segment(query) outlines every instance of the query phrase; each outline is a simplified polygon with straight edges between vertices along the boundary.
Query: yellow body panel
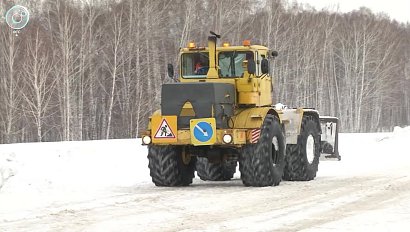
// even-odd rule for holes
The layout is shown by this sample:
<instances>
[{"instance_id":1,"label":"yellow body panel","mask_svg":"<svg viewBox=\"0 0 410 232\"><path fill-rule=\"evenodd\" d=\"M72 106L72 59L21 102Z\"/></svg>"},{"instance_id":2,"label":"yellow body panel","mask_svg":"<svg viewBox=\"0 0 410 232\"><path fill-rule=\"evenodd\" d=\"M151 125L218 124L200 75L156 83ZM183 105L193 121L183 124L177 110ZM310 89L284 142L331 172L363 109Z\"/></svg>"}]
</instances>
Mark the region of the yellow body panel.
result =
<instances>
[{"instance_id":1,"label":"yellow body panel","mask_svg":"<svg viewBox=\"0 0 410 232\"><path fill-rule=\"evenodd\" d=\"M211 141L206 142L208 143L203 143L195 139L193 135L193 130L196 122L201 121L206 121L210 119L197 119L191 120L192 122L189 130L177 130L177 141L167 144L180 145L222 145L226 145L222 139L225 134L230 134L233 138L231 145L241 145L249 143L249 137L248 139L249 132L253 129L257 129L261 127L264 119L268 113L273 108L269 107L260 107L258 108L250 108L241 110L233 117L229 126L234 128L232 129L217 129L213 128L216 133L214 133L215 138ZM168 143L163 140L153 140L154 144L164 145ZM153 124L158 125L158 122ZM216 119L210 118L214 121ZM156 132L151 132L152 134ZM155 118L159 116L153 117Z\"/></svg>"},{"instance_id":2,"label":"yellow body panel","mask_svg":"<svg viewBox=\"0 0 410 232\"><path fill-rule=\"evenodd\" d=\"M238 129L236 130L232 130L233 138L233 143L236 144L246 144L247 138L246 134L246 130L242 130ZM228 132L226 131L223 133L225 134ZM220 140L219 142L221 142Z\"/></svg>"},{"instance_id":3,"label":"yellow body panel","mask_svg":"<svg viewBox=\"0 0 410 232\"><path fill-rule=\"evenodd\" d=\"M271 96L272 89L269 76L263 79L259 78L245 78L237 79L237 83L238 99L238 104L244 105L245 104L252 104L256 106L267 106L272 105L272 101Z\"/></svg>"},{"instance_id":4,"label":"yellow body panel","mask_svg":"<svg viewBox=\"0 0 410 232\"><path fill-rule=\"evenodd\" d=\"M152 126L152 118L156 116L161 116L161 110L156 110L150 118L149 116L148 126L148 130L151 130Z\"/></svg>"},{"instance_id":5,"label":"yellow body panel","mask_svg":"<svg viewBox=\"0 0 410 232\"><path fill-rule=\"evenodd\" d=\"M259 105L260 101L260 97L258 93L259 92L239 92L238 95L238 103L244 105L255 105L255 106Z\"/></svg>"},{"instance_id":6,"label":"yellow body panel","mask_svg":"<svg viewBox=\"0 0 410 232\"><path fill-rule=\"evenodd\" d=\"M182 108L180 115L181 116L195 116L195 110L194 112L193 107L191 103L190 102L186 102Z\"/></svg>"},{"instance_id":7,"label":"yellow body panel","mask_svg":"<svg viewBox=\"0 0 410 232\"><path fill-rule=\"evenodd\" d=\"M253 45L249 46L234 46L222 47L218 47L216 48L217 52L224 51L246 51L251 50L256 51L256 50L260 51L261 54L266 55L268 50L268 48L264 46L258 45ZM181 53L198 52L204 51L208 52L209 51L208 47L199 47L194 49L186 48L181 48L180 51Z\"/></svg>"},{"instance_id":8,"label":"yellow body panel","mask_svg":"<svg viewBox=\"0 0 410 232\"><path fill-rule=\"evenodd\" d=\"M260 95L260 99L259 106L270 106L273 104L272 99L272 88L271 79L270 77L266 77L264 78L258 78L258 90L261 94Z\"/></svg>"},{"instance_id":9,"label":"yellow body panel","mask_svg":"<svg viewBox=\"0 0 410 232\"><path fill-rule=\"evenodd\" d=\"M215 138L212 142L204 144L197 141L192 141L192 130L177 130L177 140L171 143L163 142L166 140L153 140L153 143L163 145L167 144L180 145L226 145L222 139L224 134L229 134L233 136L233 141L230 145L239 146L250 143L251 138L250 135L253 129L260 129L267 114L275 114L275 111L279 117L280 121L284 126L285 130L286 142L288 144L297 144L297 139L300 132L303 115L309 113L318 116L318 112L314 110L300 108L296 109L291 109L275 110L271 107L254 107L256 108L239 109L231 119L229 125L233 129L216 129ZM142 135L151 135L153 132L147 131ZM199 121L204 119L195 119Z\"/></svg>"},{"instance_id":10,"label":"yellow body panel","mask_svg":"<svg viewBox=\"0 0 410 232\"><path fill-rule=\"evenodd\" d=\"M243 129L217 129L216 132L215 137L215 141L212 145L220 145L239 146L243 145L247 143L247 130ZM192 142L191 130L178 130L177 133L177 140L174 144L173 142L172 145L195 145ZM229 134L233 136L233 141L229 144L225 144L223 141L223 137L225 134ZM156 142L152 144L163 145L172 144L170 143L160 142Z\"/></svg>"},{"instance_id":11,"label":"yellow body panel","mask_svg":"<svg viewBox=\"0 0 410 232\"><path fill-rule=\"evenodd\" d=\"M230 78L210 79L185 79L181 78L180 81L182 83L202 82L215 83L226 83L230 84L235 85L235 80L234 78Z\"/></svg>"},{"instance_id":12,"label":"yellow body panel","mask_svg":"<svg viewBox=\"0 0 410 232\"><path fill-rule=\"evenodd\" d=\"M236 114L236 115L233 119L233 125L229 125L229 126L233 126L235 128L248 129L252 129L259 128L262 126L264 119L268 113L270 111L274 109L270 107L259 107L257 108L250 108L242 110Z\"/></svg>"},{"instance_id":13,"label":"yellow body panel","mask_svg":"<svg viewBox=\"0 0 410 232\"><path fill-rule=\"evenodd\" d=\"M216 65L216 60L214 59L209 59L209 69L207 75L207 79L215 79L219 78L218 72L218 68ZM216 55L216 38L213 39L215 40L210 40L209 39L208 46L209 57L215 57Z\"/></svg>"}]
</instances>

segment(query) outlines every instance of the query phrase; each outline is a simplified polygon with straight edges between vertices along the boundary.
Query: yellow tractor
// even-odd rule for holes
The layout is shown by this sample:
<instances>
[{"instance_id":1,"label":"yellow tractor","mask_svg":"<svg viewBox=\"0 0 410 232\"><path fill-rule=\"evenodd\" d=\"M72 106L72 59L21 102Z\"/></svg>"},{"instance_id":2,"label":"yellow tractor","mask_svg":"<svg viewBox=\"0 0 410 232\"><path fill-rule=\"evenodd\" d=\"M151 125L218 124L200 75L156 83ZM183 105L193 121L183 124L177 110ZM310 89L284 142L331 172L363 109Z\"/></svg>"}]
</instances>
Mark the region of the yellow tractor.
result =
<instances>
[{"instance_id":1,"label":"yellow tractor","mask_svg":"<svg viewBox=\"0 0 410 232\"><path fill-rule=\"evenodd\" d=\"M326 144L327 152L338 156L336 129L326 136L330 142L321 141L322 127L331 119L333 127L337 128L337 118L320 118L317 110L302 108L288 108L281 104L272 105L272 78L269 73L269 60L277 56L277 52L270 52L267 47L252 44L246 39L241 46L233 46L224 42L221 47L217 47L217 41L220 36L212 32L208 39L208 47L199 47L192 43L180 50L179 83L163 84L161 95L161 108L150 117L148 129L142 133L142 144L148 146L149 168L153 183L158 186L186 186L192 183L196 171L201 180L223 181L232 179L238 163L243 184L247 186L276 186L283 180L291 180L306 181L314 179L317 173L322 144ZM168 65L168 75L173 78L174 70L173 65Z\"/></svg>"}]
</instances>

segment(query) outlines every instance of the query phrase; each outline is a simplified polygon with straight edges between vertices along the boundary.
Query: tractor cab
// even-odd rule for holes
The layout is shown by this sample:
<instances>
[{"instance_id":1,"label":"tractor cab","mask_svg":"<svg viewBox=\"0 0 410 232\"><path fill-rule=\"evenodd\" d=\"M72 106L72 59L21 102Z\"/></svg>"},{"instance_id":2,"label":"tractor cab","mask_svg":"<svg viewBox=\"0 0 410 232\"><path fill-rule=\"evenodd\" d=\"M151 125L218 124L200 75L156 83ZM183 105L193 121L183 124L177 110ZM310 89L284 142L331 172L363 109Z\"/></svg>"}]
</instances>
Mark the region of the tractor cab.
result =
<instances>
[{"instance_id":1,"label":"tractor cab","mask_svg":"<svg viewBox=\"0 0 410 232\"><path fill-rule=\"evenodd\" d=\"M190 42L186 48L181 48L180 53L180 59L179 82L184 83L224 83L232 85L235 90L236 105L240 107L257 106L272 106L272 80L269 71L269 58L277 57L277 52L273 52L269 54L269 48L259 45L252 45L249 40L245 40L241 46L232 46L228 43L223 43L221 47L217 47L217 36L210 36L208 39L208 47L203 47L197 46L194 42ZM168 73L170 77L173 77L173 67L171 66Z\"/></svg>"},{"instance_id":2,"label":"tractor cab","mask_svg":"<svg viewBox=\"0 0 410 232\"><path fill-rule=\"evenodd\" d=\"M186 48L181 48L180 53L180 82L191 82L200 79L213 79L236 78L246 78L246 71L251 77L260 78L265 76L269 76L268 48L260 45L251 45L250 40L245 40L242 46L232 46L228 43L223 43L221 47L217 47L211 37L208 46L209 47L199 47L194 42L190 42ZM277 55L277 53L273 51L273 57ZM172 77L173 73L168 74ZM215 71L218 75L214 75Z\"/></svg>"}]
</instances>

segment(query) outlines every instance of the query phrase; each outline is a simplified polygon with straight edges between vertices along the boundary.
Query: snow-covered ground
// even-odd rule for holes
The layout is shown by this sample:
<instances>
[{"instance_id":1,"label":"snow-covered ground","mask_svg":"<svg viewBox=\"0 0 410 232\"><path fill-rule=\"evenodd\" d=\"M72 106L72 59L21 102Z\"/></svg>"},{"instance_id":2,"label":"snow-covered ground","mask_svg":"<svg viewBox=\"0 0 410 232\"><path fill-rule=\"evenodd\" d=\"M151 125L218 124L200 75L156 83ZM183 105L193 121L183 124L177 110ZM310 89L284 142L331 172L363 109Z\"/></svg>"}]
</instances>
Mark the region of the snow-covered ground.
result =
<instances>
[{"instance_id":1,"label":"snow-covered ground","mask_svg":"<svg viewBox=\"0 0 410 232\"><path fill-rule=\"evenodd\" d=\"M410 227L410 128L395 128L394 133L364 134L340 134L340 152L343 161L321 161L317 178L309 182L282 182L278 187L252 188L243 186L237 172L234 180L226 182L204 182L196 178L192 186L180 188L157 188L151 183L146 156L147 149L141 146L139 140L124 140L0 145L0 231L141 231L302 231L408 231Z\"/></svg>"}]
</instances>

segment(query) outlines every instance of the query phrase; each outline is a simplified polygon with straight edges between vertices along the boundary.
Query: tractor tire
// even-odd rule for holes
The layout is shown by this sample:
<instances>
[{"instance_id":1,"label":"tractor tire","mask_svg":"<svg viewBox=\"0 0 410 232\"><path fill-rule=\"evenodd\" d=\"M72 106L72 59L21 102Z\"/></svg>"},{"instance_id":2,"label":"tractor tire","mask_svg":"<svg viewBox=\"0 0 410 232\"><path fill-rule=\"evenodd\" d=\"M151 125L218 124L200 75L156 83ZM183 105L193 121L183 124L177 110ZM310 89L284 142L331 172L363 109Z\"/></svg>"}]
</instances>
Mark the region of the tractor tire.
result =
<instances>
[{"instance_id":1,"label":"tractor tire","mask_svg":"<svg viewBox=\"0 0 410 232\"><path fill-rule=\"evenodd\" d=\"M148 155L150 174L152 178L152 182L157 186L175 187L176 186L187 186L191 184L194 177L195 165L196 158L192 156L187 165L184 162L182 156L182 148L175 146L161 146L150 145L148 148Z\"/></svg>"},{"instance_id":2,"label":"tractor tire","mask_svg":"<svg viewBox=\"0 0 410 232\"><path fill-rule=\"evenodd\" d=\"M295 181L308 181L313 180L316 176L318 169L319 160L320 156L320 128L312 116L304 116L302 121L301 132L298 138L298 143L295 145L287 145L286 165L283 178L284 180Z\"/></svg>"},{"instance_id":3,"label":"tractor tire","mask_svg":"<svg viewBox=\"0 0 410 232\"><path fill-rule=\"evenodd\" d=\"M321 153L328 154L334 154L334 150L333 146L329 143L325 141L321 141Z\"/></svg>"},{"instance_id":4,"label":"tractor tire","mask_svg":"<svg viewBox=\"0 0 410 232\"><path fill-rule=\"evenodd\" d=\"M230 180L234 177L233 176L236 171L237 162L235 161L225 161L218 163L213 163L209 162L207 158L202 157L198 157L197 160L196 166L197 174L200 178L201 180L208 181L225 181Z\"/></svg>"},{"instance_id":5,"label":"tractor tire","mask_svg":"<svg viewBox=\"0 0 410 232\"><path fill-rule=\"evenodd\" d=\"M271 115L267 115L262 126L258 142L254 144L245 145L240 154L240 169L242 182L246 186L262 187L267 186L278 186L282 178L285 162L285 154L286 146L284 134L281 126L278 117Z\"/></svg>"}]
</instances>

